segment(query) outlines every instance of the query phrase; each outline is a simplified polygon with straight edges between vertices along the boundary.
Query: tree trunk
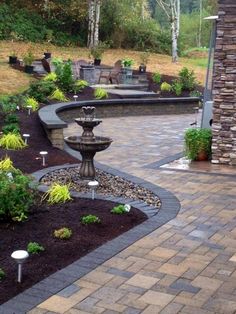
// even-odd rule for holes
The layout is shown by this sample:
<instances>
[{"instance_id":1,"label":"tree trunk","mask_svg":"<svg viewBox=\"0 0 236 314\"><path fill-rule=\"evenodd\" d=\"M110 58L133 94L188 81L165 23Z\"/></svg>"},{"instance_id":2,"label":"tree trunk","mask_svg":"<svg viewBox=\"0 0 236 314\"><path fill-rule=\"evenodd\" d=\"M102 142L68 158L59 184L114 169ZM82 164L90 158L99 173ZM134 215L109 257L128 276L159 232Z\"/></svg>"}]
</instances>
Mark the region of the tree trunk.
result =
<instances>
[{"instance_id":1,"label":"tree trunk","mask_svg":"<svg viewBox=\"0 0 236 314\"><path fill-rule=\"evenodd\" d=\"M171 24L172 40L172 62L174 63L178 62L178 45L177 28L176 21L174 20Z\"/></svg>"},{"instance_id":2,"label":"tree trunk","mask_svg":"<svg viewBox=\"0 0 236 314\"><path fill-rule=\"evenodd\" d=\"M87 45L90 49L91 48L97 45L99 41L99 30L100 14L101 0L89 0L88 5L88 40Z\"/></svg>"},{"instance_id":3,"label":"tree trunk","mask_svg":"<svg viewBox=\"0 0 236 314\"><path fill-rule=\"evenodd\" d=\"M97 0L95 6L95 15L94 32L94 46L98 45L99 39L99 30L100 14L101 0Z\"/></svg>"}]
</instances>

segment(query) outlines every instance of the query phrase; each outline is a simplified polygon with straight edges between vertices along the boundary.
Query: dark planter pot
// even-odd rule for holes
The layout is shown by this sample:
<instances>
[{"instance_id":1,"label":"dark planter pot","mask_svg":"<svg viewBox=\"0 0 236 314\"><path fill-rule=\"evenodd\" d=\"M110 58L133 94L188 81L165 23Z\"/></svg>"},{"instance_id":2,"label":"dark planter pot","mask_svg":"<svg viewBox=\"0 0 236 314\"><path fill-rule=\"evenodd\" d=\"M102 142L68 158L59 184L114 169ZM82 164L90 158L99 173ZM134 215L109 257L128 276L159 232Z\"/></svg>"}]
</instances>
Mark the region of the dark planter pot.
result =
<instances>
[{"instance_id":1,"label":"dark planter pot","mask_svg":"<svg viewBox=\"0 0 236 314\"><path fill-rule=\"evenodd\" d=\"M146 73L146 66L141 64L139 67L139 73Z\"/></svg>"},{"instance_id":2,"label":"dark planter pot","mask_svg":"<svg viewBox=\"0 0 236 314\"><path fill-rule=\"evenodd\" d=\"M197 156L196 161L206 161L210 158L209 157L206 151L203 150L199 152Z\"/></svg>"},{"instance_id":3,"label":"dark planter pot","mask_svg":"<svg viewBox=\"0 0 236 314\"><path fill-rule=\"evenodd\" d=\"M45 59L47 59L51 58L51 52L46 52L44 53Z\"/></svg>"},{"instance_id":4,"label":"dark planter pot","mask_svg":"<svg viewBox=\"0 0 236 314\"><path fill-rule=\"evenodd\" d=\"M101 63L101 59L94 59L94 64L95 66L99 66Z\"/></svg>"},{"instance_id":5,"label":"dark planter pot","mask_svg":"<svg viewBox=\"0 0 236 314\"><path fill-rule=\"evenodd\" d=\"M25 65L24 71L26 72L24 73L33 74L34 66L29 65Z\"/></svg>"},{"instance_id":6,"label":"dark planter pot","mask_svg":"<svg viewBox=\"0 0 236 314\"><path fill-rule=\"evenodd\" d=\"M9 56L9 64L16 64L17 62L17 57L15 56Z\"/></svg>"}]
</instances>

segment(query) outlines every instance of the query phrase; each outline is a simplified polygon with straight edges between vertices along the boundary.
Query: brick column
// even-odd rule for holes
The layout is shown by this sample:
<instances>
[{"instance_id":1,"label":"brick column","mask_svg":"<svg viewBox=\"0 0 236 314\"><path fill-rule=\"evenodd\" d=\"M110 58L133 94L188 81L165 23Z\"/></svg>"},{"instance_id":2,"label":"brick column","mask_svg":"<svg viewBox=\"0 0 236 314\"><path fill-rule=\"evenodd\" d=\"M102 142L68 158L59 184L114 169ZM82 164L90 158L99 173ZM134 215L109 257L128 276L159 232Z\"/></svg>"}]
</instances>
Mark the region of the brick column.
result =
<instances>
[{"instance_id":1,"label":"brick column","mask_svg":"<svg viewBox=\"0 0 236 314\"><path fill-rule=\"evenodd\" d=\"M213 91L214 102L213 113L213 124L212 128L213 132L212 154L212 163L218 163L236 165L236 0L219 0L219 19L217 22L217 32L216 45L214 59Z\"/></svg>"}]
</instances>

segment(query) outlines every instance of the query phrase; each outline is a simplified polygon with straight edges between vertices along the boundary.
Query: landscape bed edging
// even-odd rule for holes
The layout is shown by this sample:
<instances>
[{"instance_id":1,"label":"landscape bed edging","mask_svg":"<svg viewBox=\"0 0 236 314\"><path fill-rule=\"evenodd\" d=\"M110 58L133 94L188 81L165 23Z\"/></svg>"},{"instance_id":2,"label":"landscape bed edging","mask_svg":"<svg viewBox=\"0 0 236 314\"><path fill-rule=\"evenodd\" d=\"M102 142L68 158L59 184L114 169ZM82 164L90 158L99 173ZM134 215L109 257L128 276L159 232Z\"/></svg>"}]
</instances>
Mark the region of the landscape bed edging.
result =
<instances>
[{"instance_id":1,"label":"landscape bed edging","mask_svg":"<svg viewBox=\"0 0 236 314\"><path fill-rule=\"evenodd\" d=\"M96 162L96 167L113 175L121 177L148 189L158 196L161 201L161 207L155 216L154 212L154 208L141 201L129 201L131 205L147 214L148 218L147 220L108 242L102 245L86 255L64 268L58 271L29 288L1 305L0 306L0 314L24 314L53 295L58 293L96 268L107 260L111 258L126 248L171 220L176 217L180 209L180 202L172 193L165 189L155 185L140 178L120 171ZM78 166L78 164L71 165L67 164L62 166L57 166L43 169L32 174L37 182L47 173L58 169ZM112 197L104 197L104 199L111 201L123 203L128 202L127 198L120 198ZM45 186L41 185L41 189L45 189Z\"/></svg>"}]
</instances>

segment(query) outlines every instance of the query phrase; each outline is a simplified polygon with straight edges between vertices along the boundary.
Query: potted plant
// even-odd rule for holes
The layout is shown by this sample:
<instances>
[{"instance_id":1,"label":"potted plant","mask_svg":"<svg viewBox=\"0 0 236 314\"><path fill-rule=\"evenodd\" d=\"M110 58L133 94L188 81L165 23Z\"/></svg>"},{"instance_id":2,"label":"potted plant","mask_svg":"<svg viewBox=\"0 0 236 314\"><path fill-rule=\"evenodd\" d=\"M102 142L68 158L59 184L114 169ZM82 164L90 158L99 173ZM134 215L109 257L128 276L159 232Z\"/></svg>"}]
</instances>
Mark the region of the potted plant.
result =
<instances>
[{"instance_id":1,"label":"potted plant","mask_svg":"<svg viewBox=\"0 0 236 314\"><path fill-rule=\"evenodd\" d=\"M126 79L128 77L132 77L132 73L133 73L132 67L134 64L134 60L129 58L124 58L123 60L122 58L122 63L124 74L126 75Z\"/></svg>"},{"instance_id":2,"label":"potted plant","mask_svg":"<svg viewBox=\"0 0 236 314\"><path fill-rule=\"evenodd\" d=\"M101 60L102 56L103 55L105 51L108 47L107 43L103 42L99 42L97 45L91 48L90 53L93 56L94 60L94 65L98 65L97 66L101 64Z\"/></svg>"},{"instance_id":3,"label":"potted plant","mask_svg":"<svg viewBox=\"0 0 236 314\"><path fill-rule=\"evenodd\" d=\"M185 154L189 159L193 161L194 160L198 161L207 160L209 159L211 155L211 151L212 135L211 129L201 128L189 128L185 133L184 139L185 141Z\"/></svg>"},{"instance_id":4,"label":"potted plant","mask_svg":"<svg viewBox=\"0 0 236 314\"><path fill-rule=\"evenodd\" d=\"M16 64L17 62L17 54L15 50L14 49L9 57L9 64Z\"/></svg>"},{"instance_id":5,"label":"potted plant","mask_svg":"<svg viewBox=\"0 0 236 314\"><path fill-rule=\"evenodd\" d=\"M50 44L53 38L53 31L51 30L47 30L46 37L47 44L46 47L46 52L44 52L44 58L47 59L51 58L51 53L49 49L51 46Z\"/></svg>"},{"instance_id":6,"label":"potted plant","mask_svg":"<svg viewBox=\"0 0 236 314\"><path fill-rule=\"evenodd\" d=\"M145 51L140 54L140 59L141 63L139 67L139 72L142 73L146 73L146 67L149 60L150 54L148 51Z\"/></svg>"},{"instance_id":7,"label":"potted plant","mask_svg":"<svg viewBox=\"0 0 236 314\"><path fill-rule=\"evenodd\" d=\"M33 72L34 66L32 66L32 64L34 60L34 56L32 52L33 51L28 51L28 52L25 56L24 54L23 60L25 68L25 72L29 74L32 74Z\"/></svg>"}]
</instances>

